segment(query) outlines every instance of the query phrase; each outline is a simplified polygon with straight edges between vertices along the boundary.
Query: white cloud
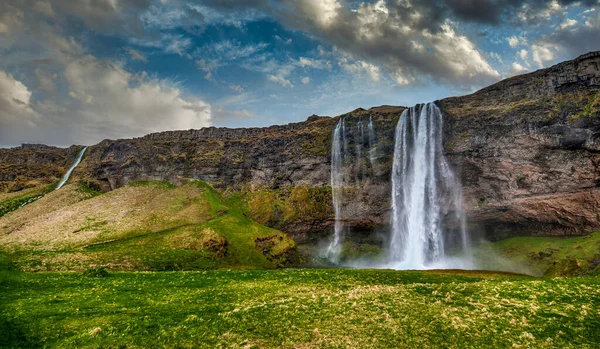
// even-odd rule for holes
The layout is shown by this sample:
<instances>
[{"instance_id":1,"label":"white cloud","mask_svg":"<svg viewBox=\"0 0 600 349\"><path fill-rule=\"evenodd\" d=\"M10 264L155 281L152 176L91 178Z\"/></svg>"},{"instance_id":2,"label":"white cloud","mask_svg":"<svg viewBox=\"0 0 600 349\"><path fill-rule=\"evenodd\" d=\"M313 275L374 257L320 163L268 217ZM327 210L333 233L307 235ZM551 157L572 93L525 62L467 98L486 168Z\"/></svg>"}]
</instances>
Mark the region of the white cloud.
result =
<instances>
[{"instance_id":1,"label":"white cloud","mask_svg":"<svg viewBox=\"0 0 600 349\"><path fill-rule=\"evenodd\" d=\"M244 91L243 87L239 85L235 85L233 84L229 86L231 89L239 93L243 93Z\"/></svg>"},{"instance_id":2,"label":"white cloud","mask_svg":"<svg viewBox=\"0 0 600 349\"><path fill-rule=\"evenodd\" d=\"M130 56L131 56L133 60L140 61L146 63L148 62L148 60L146 56L145 56L137 50L133 49L129 49L128 52Z\"/></svg>"},{"instance_id":3,"label":"white cloud","mask_svg":"<svg viewBox=\"0 0 600 349\"><path fill-rule=\"evenodd\" d=\"M305 85L310 83L311 79L308 77L303 77L301 80L301 82Z\"/></svg>"},{"instance_id":4,"label":"white cloud","mask_svg":"<svg viewBox=\"0 0 600 349\"><path fill-rule=\"evenodd\" d=\"M329 27L334 23L338 16L338 12L342 6L337 0L304 0L291 3L304 15L309 18L313 18L315 23L316 24L321 27Z\"/></svg>"},{"instance_id":5,"label":"white cloud","mask_svg":"<svg viewBox=\"0 0 600 349\"><path fill-rule=\"evenodd\" d=\"M518 52L518 56L523 60L526 60L528 57L529 52L525 49L523 49Z\"/></svg>"},{"instance_id":6,"label":"white cloud","mask_svg":"<svg viewBox=\"0 0 600 349\"><path fill-rule=\"evenodd\" d=\"M17 80L10 74L0 69L0 120L9 124L18 122L23 123L28 126L35 126L35 123L39 120L40 116L32 107L31 100L32 93L22 82ZM6 125L1 128L5 129Z\"/></svg>"},{"instance_id":7,"label":"white cloud","mask_svg":"<svg viewBox=\"0 0 600 349\"><path fill-rule=\"evenodd\" d=\"M531 48L532 52L532 57L533 61L537 63L540 68L543 68L546 62L552 61L555 57L555 53L560 48L555 45L550 43L540 43L536 44L533 44Z\"/></svg>"},{"instance_id":8,"label":"white cloud","mask_svg":"<svg viewBox=\"0 0 600 349\"><path fill-rule=\"evenodd\" d=\"M579 22L573 19L567 19L560 24L560 29L563 30L576 26L578 23Z\"/></svg>"},{"instance_id":9,"label":"white cloud","mask_svg":"<svg viewBox=\"0 0 600 349\"><path fill-rule=\"evenodd\" d=\"M456 34L456 33L450 22L442 25L441 31L436 34L427 33L426 36L435 50L434 56L437 56L439 61L444 60L446 65L454 72L455 76L466 80L475 81L480 78L485 77L491 77L495 79L499 79L500 75L484 58L471 41L467 37Z\"/></svg>"},{"instance_id":10,"label":"white cloud","mask_svg":"<svg viewBox=\"0 0 600 349\"><path fill-rule=\"evenodd\" d=\"M492 58L496 59L499 63L504 64L504 62L500 55L499 54L495 52L491 52L490 55Z\"/></svg>"},{"instance_id":11,"label":"white cloud","mask_svg":"<svg viewBox=\"0 0 600 349\"><path fill-rule=\"evenodd\" d=\"M272 82L277 83L285 87L289 87L292 88L294 87L292 83L284 77L280 75L274 75L270 74L266 76L269 78L267 79Z\"/></svg>"},{"instance_id":12,"label":"white cloud","mask_svg":"<svg viewBox=\"0 0 600 349\"><path fill-rule=\"evenodd\" d=\"M341 67L347 71L353 74L359 75L365 73L374 81L377 82L381 79L380 69L379 67L361 60L353 61L347 57L343 57L337 62Z\"/></svg>"},{"instance_id":13,"label":"white cloud","mask_svg":"<svg viewBox=\"0 0 600 349\"><path fill-rule=\"evenodd\" d=\"M300 57L297 64L301 67L308 67L316 69L325 69L329 70L333 67L330 61L322 60L317 60L309 58L304 57Z\"/></svg>"},{"instance_id":14,"label":"white cloud","mask_svg":"<svg viewBox=\"0 0 600 349\"><path fill-rule=\"evenodd\" d=\"M512 36L508 38L507 37L508 44L509 42L510 47L515 48L521 45L526 45L527 43L527 39L521 36L517 37L518 36Z\"/></svg>"},{"instance_id":15,"label":"white cloud","mask_svg":"<svg viewBox=\"0 0 600 349\"><path fill-rule=\"evenodd\" d=\"M293 42L291 38L289 38L285 39L278 35L275 35L274 37L277 41L281 42L286 45L290 45Z\"/></svg>"},{"instance_id":16,"label":"white cloud","mask_svg":"<svg viewBox=\"0 0 600 349\"><path fill-rule=\"evenodd\" d=\"M509 76L513 76L516 75L521 74L528 71L529 70L517 62L513 62L508 72Z\"/></svg>"},{"instance_id":17,"label":"white cloud","mask_svg":"<svg viewBox=\"0 0 600 349\"><path fill-rule=\"evenodd\" d=\"M122 66L111 62L98 60L91 56L86 56L72 62L66 67L65 75L70 91L70 95L81 103L82 107L78 112L85 122L85 126L92 129L104 125L109 128L115 136L124 137L140 136L147 133L165 130L198 128L210 125L211 107L206 103L196 98L184 98L179 87L168 82L149 77L145 74L134 75L124 70Z\"/></svg>"}]
</instances>

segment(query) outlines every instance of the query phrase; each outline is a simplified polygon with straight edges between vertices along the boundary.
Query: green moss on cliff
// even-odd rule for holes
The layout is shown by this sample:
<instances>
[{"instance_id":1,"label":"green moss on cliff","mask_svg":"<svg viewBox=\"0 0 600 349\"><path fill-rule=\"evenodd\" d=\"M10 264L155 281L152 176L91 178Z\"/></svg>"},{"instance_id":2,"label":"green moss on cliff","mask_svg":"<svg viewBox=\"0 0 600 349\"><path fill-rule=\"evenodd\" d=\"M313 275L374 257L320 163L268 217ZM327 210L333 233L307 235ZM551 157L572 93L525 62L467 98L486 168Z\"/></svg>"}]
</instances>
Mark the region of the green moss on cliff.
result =
<instances>
[{"instance_id":1,"label":"green moss on cliff","mask_svg":"<svg viewBox=\"0 0 600 349\"><path fill-rule=\"evenodd\" d=\"M252 191L243 191L241 198L244 204L243 209L245 214L252 219L263 224L281 229L288 225L304 222L319 221L323 221L329 219L333 214L333 210L331 206L331 188L327 186L321 187L297 186L298 187L286 188L279 190L271 190L267 189Z\"/></svg>"}]
</instances>

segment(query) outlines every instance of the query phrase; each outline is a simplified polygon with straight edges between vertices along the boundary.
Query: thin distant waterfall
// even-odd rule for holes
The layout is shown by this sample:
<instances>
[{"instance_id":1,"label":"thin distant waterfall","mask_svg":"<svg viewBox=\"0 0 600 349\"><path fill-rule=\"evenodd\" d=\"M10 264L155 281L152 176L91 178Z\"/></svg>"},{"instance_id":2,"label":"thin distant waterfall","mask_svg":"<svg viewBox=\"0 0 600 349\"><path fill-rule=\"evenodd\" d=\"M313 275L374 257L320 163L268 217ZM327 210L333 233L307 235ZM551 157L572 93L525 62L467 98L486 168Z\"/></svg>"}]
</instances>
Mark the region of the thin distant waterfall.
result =
<instances>
[{"instance_id":1,"label":"thin distant waterfall","mask_svg":"<svg viewBox=\"0 0 600 349\"><path fill-rule=\"evenodd\" d=\"M363 156L363 151L364 135L363 124L361 119L358 120L355 136L355 140L356 154L357 158L362 158Z\"/></svg>"},{"instance_id":2,"label":"thin distant waterfall","mask_svg":"<svg viewBox=\"0 0 600 349\"><path fill-rule=\"evenodd\" d=\"M356 152L355 169L356 181L356 185L359 186L361 180L364 176L364 169L363 162L362 158L364 157L364 129L363 125L362 118L359 118L356 127L355 137L354 137Z\"/></svg>"},{"instance_id":3,"label":"thin distant waterfall","mask_svg":"<svg viewBox=\"0 0 600 349\"><path fill-rule=\"evenodd\" d=\"M344 169L343 165L344 157L344 152L347 147L345 132L345 124L343 118L340 118L333 133L331 167L331 184L335 215L334 237L328 248L327 254L329 259L335 263L339 262L341 247L343 236L342 204L342 200L344 180Z\"/></svg>"},{"instance_id":4,"label":"thin distant waterfall","mask_svg":"<svg viewBox=\"0 0 600 349\"><path fill-rule=\"evenodd\" d=\"M81 161L84 154L88 147L84 147L80 152L78 156L73 164L65 174L61 180L58 184L55 190L59 189L67 182L75 168L78 166Z\"/></svg>"},{"instance_id":5,"label":"thin distant waterfall","mask_svg":"<svg viewBox=\"0 0 600 349\"><path fill-rule=\"evenodd\" d=\"M370 162L372 167L374 166L376 159L376 133L373 121L372 115L371 114L369 118L368 131L368 136L369 156L369 160Z\"/></svg>"},{"instance_id":6,"label":"thin distant waterfall","mask_svg":"<svg viewBox=\"0 0 600 349\"><path fill-rule=\"evenodd\" d=\"M460 183L456 180L443 155L442 140L442 114L435 104L429 103L407 109L402 113L396 129L396 140L393 161L392 184L392 230L389 254L390 262L400 269L421 269L441 261L445 258L444 245L444 232L441 225L442 217L452 210L459 216L461 247L467 250L468 242L464 217L461 213L462 196Z\"/></svg>"}]
</instances>

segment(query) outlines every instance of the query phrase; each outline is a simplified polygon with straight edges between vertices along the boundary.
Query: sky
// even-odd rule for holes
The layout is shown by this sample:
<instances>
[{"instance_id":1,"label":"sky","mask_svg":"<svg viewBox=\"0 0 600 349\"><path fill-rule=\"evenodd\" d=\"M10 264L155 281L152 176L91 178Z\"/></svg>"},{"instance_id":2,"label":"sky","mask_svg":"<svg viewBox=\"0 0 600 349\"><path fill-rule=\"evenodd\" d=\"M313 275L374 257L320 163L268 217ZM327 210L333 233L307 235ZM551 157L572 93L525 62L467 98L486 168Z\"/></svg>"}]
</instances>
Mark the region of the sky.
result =
<instances>
[{"instance_id":1,"label":"sky","mask_svg":"<svg viewBox=\"0 0 600 349\"><path fill-rule=\"evenodd\" d=\"M139 137L152 132L208 127L256 127L302 121L314 114L331 116L384 104L409 106L446 97L466 94L510 76L540 69L600 48L600 0L531 0L376 0L370 1L328 0L1 0L0 5L0 147L15 146L24 143L41 143L60 146L75 144L92 145L104 139Z\"/></svg>"}]
</instances>

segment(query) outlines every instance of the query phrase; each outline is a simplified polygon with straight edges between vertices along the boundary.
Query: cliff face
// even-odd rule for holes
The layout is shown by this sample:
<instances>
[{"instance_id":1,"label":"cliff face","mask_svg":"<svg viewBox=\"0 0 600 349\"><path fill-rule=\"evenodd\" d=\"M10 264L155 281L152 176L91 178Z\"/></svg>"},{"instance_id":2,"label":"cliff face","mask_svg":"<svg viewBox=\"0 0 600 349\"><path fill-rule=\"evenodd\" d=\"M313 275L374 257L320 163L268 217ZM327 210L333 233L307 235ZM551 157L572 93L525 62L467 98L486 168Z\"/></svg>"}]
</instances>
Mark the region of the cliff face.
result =
<instances>
[{"instance_id":1,"label":"cliff face","mask_svg":"<svg viewBox=\"0 0 600 349\"><path fill-rule=\"evenodd\" d=\"M600 53L597 51L543 70L505 80L468 96L446 99L438 102L446 117L445 148L448 156L461 176L465 195L465 207L468 211L472 229L494 239L523 234L556 235L577 235L600 229L600 92Z\"/></svg>"},{"instance_id":2,"label":"cliff face","mask_svg":"<svg viewBox=\"0 0 600 349\"><path fill-rule=\"evenodd\" d=\"M36 144L24 144L20 147L9 149L0 149L0 192L13 192L28 188L51 183L61 178L72 161L75 157L77 152L80 148L74 146L69 148L60 148Z\"/></svg>"},{"instance_id":3,"label":"cliff face","mask_svg":"<svg viewBox=\"0 0 600 349\"><path fill-rule=\"evenodd\" d=\"M444 146L446 154L462 182L471 231L491 239L498 239L515 235L578 235L600 229L600 51L540 71L507 79L470 95L445 99L437 102L444 113ZM219 187L239 190L247 204L247 214L257 220L286 231L301 242L330 232L333 214L330 197L320 192L292 189L329 186L330 180L330 155L332 132L339 118L312 116L305 122L265 128L241 129L209 128L198 130L163 132L129 140L104 141L90 148L74 175L93 183L105 190L112 190L133 181L167 179L176 183L186 178L197 178ZM346 166L347 189L344 193L344 219L358 230L373 231L389 225L391 158L393 153L394 131L403 107L382 106L368 110L360 109L345 115L348 147ZM368 146L367 138L360 135L359 120L366 126L370 114L373 118L377 134L375 163L371 163L365 153ZM304 194L314 205L299 209L294 196ZM72 148L54 162L64 167L61 159L74 158Z\"/></svg>"}]
</instances>

